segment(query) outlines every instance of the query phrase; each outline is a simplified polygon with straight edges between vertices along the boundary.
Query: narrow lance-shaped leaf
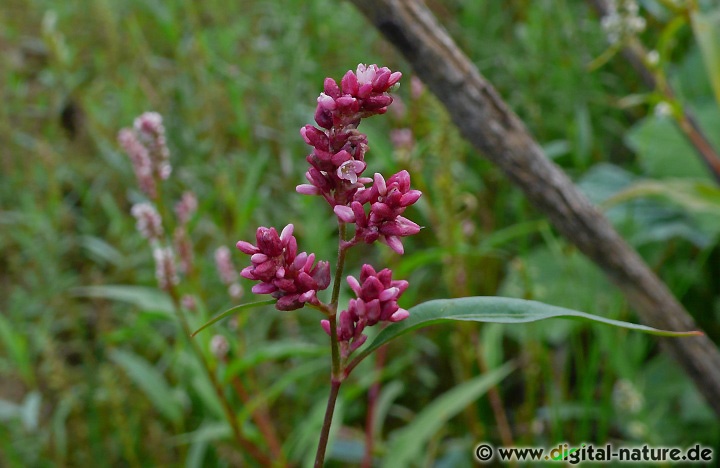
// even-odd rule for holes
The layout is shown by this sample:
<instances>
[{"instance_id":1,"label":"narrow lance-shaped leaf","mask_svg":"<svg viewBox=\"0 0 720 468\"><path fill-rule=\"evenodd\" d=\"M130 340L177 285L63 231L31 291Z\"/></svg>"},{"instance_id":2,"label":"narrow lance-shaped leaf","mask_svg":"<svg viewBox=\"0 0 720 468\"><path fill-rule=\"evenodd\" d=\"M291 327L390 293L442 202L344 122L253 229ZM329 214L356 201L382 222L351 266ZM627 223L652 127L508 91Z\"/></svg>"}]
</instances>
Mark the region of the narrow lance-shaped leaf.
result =
<instances>
[{"instance_id":1,"label":"narrow lance-shaped leaf","mask_svg":"<svg viewBox=\"0 0 720 468\"><path fill-rule=\"evenodd\" d=\"M229 309L223 312L212 318L207 322L191 334L191 338L192 337L196 336L199 332L221 320L235 313L237 313L243 310L254 308L267 305L274 304L276 301L276 299L271 299L269 300L261 301L239 305Z\"/></svg>"},{"instance_id":2,"label":"narrow lance-shaped leaf","mask_svg":"<svg viewBox=\"0 0 720 468\"><path fill-rule=\"evenodd\" d=\"M423 303L409 309L410 315L407 319L390 325L378 333L374 340L356 356L347 369L348 373L361 361L371 353L393 339L406 333L426 326L453 321L466 321L504 323L526 323L555 317L588 320L656 335L670 337L695 336L704 334L698 331L665 331L646 326L606 318L582 312L532 301L510 298L488 296L486 297L471 297L434 300Z\"/></svg>"}]
</instances>

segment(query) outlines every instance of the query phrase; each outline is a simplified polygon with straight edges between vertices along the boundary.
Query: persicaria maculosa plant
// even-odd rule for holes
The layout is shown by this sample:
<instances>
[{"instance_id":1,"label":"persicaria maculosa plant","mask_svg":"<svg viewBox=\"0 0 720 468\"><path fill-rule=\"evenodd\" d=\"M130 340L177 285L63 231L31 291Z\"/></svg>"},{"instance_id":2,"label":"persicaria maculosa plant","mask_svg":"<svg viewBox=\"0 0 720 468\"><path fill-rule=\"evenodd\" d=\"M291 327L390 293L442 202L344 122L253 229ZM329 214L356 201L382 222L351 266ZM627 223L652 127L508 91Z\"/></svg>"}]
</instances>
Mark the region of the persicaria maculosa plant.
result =
<instances>
[{"instance_id":1,"label":"persicaria maculosa plant","mask_svg":"<svg viewBox=\"0 0 720 468\"><path fill-rule=\"evenodd\" d=\"M332 353L331 391L316 458L316 465L322 465L335 403L340 385L349 372L346 367L348 356L365 342L364 328L380 323L399 322L409 317L408 311L399 307L396 301L409 286L406 281L392 279L392 273L388 268L378 272L370 265L363 265L360 279L349 276L347 281L358 298L350 300L347 308L338 313L338 301L346 251L359 243L383 242L399 254L404 253L401 238L420 232L420 226L401 215L420 198L421 192L410 188L410 176L407 171L398 172L387 179L377 172L372 178L364 175L368 166L364 159L368 146L367 136L358 130L361 119L385 113L393 100L388 93L400 80L402 74L383 67L359 64L356 71L348 71L339 84L332 78L325 78L324 90L317 99L315 121L318 126L306 125L299 132L313 151L306 158L310 166L305 175L309 183L297 186L298 193L323 197L337 218L339 235L338 254L330 303L323 303L316 294L330 286L330 264L325 261L315 262L315 255L299 251L292 224L287 225L279 235L275 228L261 227L257 229L255 245L241 240L236 245L243 253L250 255L252 264L240 273L243 277L260 282L251 289L255 294L270 294L277 299L276 309L290 311L309 305L326 316L320 325L330 337ZM352 236L347 232L350 225Z\"/></svg>"},{"instance_id":2,"label":"persicaria maculosa plant","mask_svg":"<svg viewBox=\"0 0 720 468\"><path fill-rule=\"evenodd\" d=\"M290 223L279 234L275 228L257 228L255 244L240 240L237 248L250 256L252 265L240 272L243 277L260 282L251 289L255 294L269 294L276 299L275 308L287 311L309 306L320 311L326 317L319 323L330 337L332 356L331 385L329 398L316 455L315 466L322 466L335 404L340 385L363 358L389 340L411 329L443 320L460 320L522 322L557 316L577 316L652 332L656 330L605 319L534 302L500 298L464 298L456 300L431 301L416 307L416 313L400 308L397 301L409 285L407 281L392 278L392 270L378 270L368 263L362 266L359 278L348 276L346 280L355 296L339 313L338 301L347 250L360 243L382 242L399 254L405 253L401 238L419 233L421 227L402 214L422 196L421 192L411 188L410 174L404 170L386 178L379 172L370 177L365 156L368 149L367 136L358 129L362 119L387 112L394 99L388 94L398 83L402 74L383 67L359 64L356 71L348 71L339 84L332 78L325 79L323 92L319 95L314 118L317 126L307 125L300 130L301 137L313 149L306 159L310 166L304 175L309 183L296 186L297 193L323 197L337 219L339 237L332 292L329 304L322 302L317 294L330 286L330 264L326 261L317 261L312 253L300 252ZM377 336L374 342L352 360L353 354L368 338L363 332L367 326L397 324Z\"/></svg>"}]
</instances>

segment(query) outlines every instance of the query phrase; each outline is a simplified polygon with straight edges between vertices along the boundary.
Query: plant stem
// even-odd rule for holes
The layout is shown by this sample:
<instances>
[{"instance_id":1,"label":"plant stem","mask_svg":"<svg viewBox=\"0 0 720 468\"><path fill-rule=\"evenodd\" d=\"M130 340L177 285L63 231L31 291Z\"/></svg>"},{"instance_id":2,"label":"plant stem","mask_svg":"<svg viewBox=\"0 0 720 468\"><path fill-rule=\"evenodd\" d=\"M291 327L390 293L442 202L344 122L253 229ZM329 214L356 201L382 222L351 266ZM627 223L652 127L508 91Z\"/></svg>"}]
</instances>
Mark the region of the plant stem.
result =
<instances>
[{"instance_id":1,"label":"plant stem","mask_svg":"<svg viewBox=\"0 0 720 468\"><path fill-rule=\"evenodd\" d=\"M339 235L338 251L337 266L335 271L333 287L331 299L331 304L336 310L337 308L342 275L344 267L346 248L343 248L343 243L346 233L346 225L343 221L338 221Z\"/></svg>"},{"instance_id":2,"label":"plant stem","mask_svg":"<svg viewBox=\"0 0 720 468\"><path fill-rule=\"evenodd\" d=\"M498 427L498 431L503 445L507 447L514 446L514 442L511 428L499 390L497 385L494 385L488 389L488 398ZM479 367L482 373L488 373L490 369L487 362L486 357L480 344L477 334L473 335L473 346L476 351L476 356Z\"/></svg>"},{"instance_id":3,"label":"plant stem","mask_svg":"<svg viewBox=\"0 0 720 468\"><path fill-rule=\"evenodd\" d=\"M271 455L275 460L277 465L284 467L287 463L274 427L266 405L263 404L253 410L251 416L268 445ZM245 406L252 400L251 399L240 378L236 375L232 380L233 387Z\"/></svg>"},{"instance_id":4,"label":"plant stem","mask_svg":"<svg viewBox=\"0 0 720 468\"><path fill-rule=\"evenodd\" d=\"M324 463L325 453L329 437L329 432L335 405L339 391L339 389L342 381L333 379L331 381L331 387L320 437L314 467L317 468L322 468Z\"/></svg>"},{"instance_id":5,"label":"plant stem","mask_svg":"<svg viewBox=\"0 0 720 468\"><path fill-rule=\"evenodd\" d=\"M337 334L337 311L339 298L340 288L344 266L346 250L343 246L346 230L346 224L338 220L339 234L337 264L334 277L333 287L330 305L330 312L328 319L330 326L330 337L332 358L331 377L331 387L322 428L315 461L315 467L322 467L324 462L325 453L329 437L329 433L335 406L340 386L344 377L340 355Z\"/></svg>"},{"instance_id":6,"label":"plant stem","mask_svg":"<svg viewBox=\"0 0 720 468\"><path fill-rule=\"evenodd\" d=\"M257 447L249 441L243 437L239 424L216 376L210 366L197 342L191 338L192 332L185 316L182 311L179 296L176 287L172 286L167 289L173 301L173 307L182 327L185 338L190 344L191 348L196 355L210 380L223 408L224 414L230 425L235 439L239 446L259 462L266 466L271 466L272 460Z\"/></svg>"},{"instance_id":7,"label":"plant stem","mask_svg":"<svg viewBox=\"0 0 720 468\"><path fill-rule=\"evenodd\" d=\"M377 402L380 393L381 385L380 381L382 370L384 366L387 353L387 346L382 346L377 350L375 364L376 377L375 381L370 387L368 391L368 399L365 428L365 452L361 467L365 468L372 468L374 442L375 438L374 430Z\"/></svg>"},{"instance_id":8,"label":"plant stem","mask_svg":"<svg viewBox=\"0 0 720 468\"><path fill-rule=\"evenodd\" d=\"M346 250L343 246L346 230L346 224L338 220L339 234L338 251L337 264L335 272L330 306L331 308L331 314L329 318L331 333L332 371L332 379L342 380L341 371L341 362L339 350L339 346L337 336L337 311L339 298L340 288L344 266Z\"/></svg>"}]
</instances>

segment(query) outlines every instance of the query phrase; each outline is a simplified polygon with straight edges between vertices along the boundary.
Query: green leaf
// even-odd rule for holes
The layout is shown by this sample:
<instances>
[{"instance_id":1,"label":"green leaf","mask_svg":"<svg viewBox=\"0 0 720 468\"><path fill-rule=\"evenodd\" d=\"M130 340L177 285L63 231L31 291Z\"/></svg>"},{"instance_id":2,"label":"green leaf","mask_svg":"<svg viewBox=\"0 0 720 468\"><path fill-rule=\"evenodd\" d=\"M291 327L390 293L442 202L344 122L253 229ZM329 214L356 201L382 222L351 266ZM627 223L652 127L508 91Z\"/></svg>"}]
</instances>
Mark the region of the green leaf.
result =
<instances>
[{"instance_id":1,"label":"green leaf","mask_svg":"<svg viewBox=\"0 0 720 468\"><path fill-rule=\"evenodd\" d=\"M182 408L180 404L174 397L171 388L161 373L147 361L141 357L130 352L117 349L111 351L110 356L113 361L125 370L128 376L147 396L153 404L156 409L166 418L174 423L179 423L182 418Z\"/></svg>"},{"instance_id":2,"label":"green leaf","mask_svg":"<svg viewBox=\"0 0 720 468\"><path fill-rule=\"evenodd\" d=\"M635 183L605 201L604 206L614 206L618 204L637 199L652 198L668 204L676 205L691 216L692 223L687 223L688 234L692 235L686 237L700 247L704 247L720 233L720 190L714 182L683 179L668 179L661 181L648 180ZM658 226L653 226L655 235L659 234ZM646 227L653 223L645 223Z\"/></svg>"},{"instance_id":3,"label":"green leaf","mask_svg":"<svg viewBox=\"0 0 720 468\"><path fill-rule=\"evenodd\" d=\"M409 309L410 316L405 320L390 325L378 333L374 340L355 358L348 368L348 372L372 352L392 340L408 332L431 325L455 321L466 321L500 323L524 323L557 317L589 320L656 335L671 337L703 335L698 331L685 331L677 332L660 330L646 326L615 320L539 302L520 299L490 296L479 296L453 299L442 299L425 302Z\"/></svg>"},{"instance_id":4,"label":"green leaf","mask_svg":"<svg viewBox=\"0 0 720 468\"><path fill-rule=\"evenodd\" d=\"M711 180L711 176L694 149L671 119L653 115L647 117L634 126L626 135L626 144L638 154L639 161L648 175L655 178L675 178L682 177L701 178L705 180ZM701 127L714 145L720 144L720 134L715 129L720 128L720 113L716 104L703 104L692 107Z\"/></svg>"},{"instance_id":5,"label":"green leaf","mask_svg":"<svg viewBox=\"0 0 720 468\"><path fill-rule=\"evenodd\" d=\"M281 341L279 342L271 342L254 348L245 353L239 358L228 365L225 373L228 379L243 372L247 369L252 368L263 362L292 357L315 357L328 354L330 351L327 346L302 342L295 342Z\"/></svg>"},{"instance_id":6,"label":"green leaf","mask_svg":"<svg viewBox=\"0 0 720 468\"><path fill-rule=\"evenodd\" d=\"M389 468L410 466L412 460L422 456L429 441L435 433L443 427L448 421L494 386L504 379L514 368L510 363L501 367L462 383L441 395L428 405L415 417L411 423L393 434L397 434L388 445L387 454L381 465Z\"/></svg>"},{"instance_id":7,"label":"green leaf","mask_svg":"<svg viewBox=\"0 0 720 468\"><path fill-rule=\"evenodd\" d=\"M713 182L682 179L660 181L648 180L635 183L615 195L606 201L605 205L609 206L637 198L646 197L654 197L664 199L677 204L687 210L710 215L720 216L720 189Z\"/></svg>"},{"instance_id":8,"label":"green leaf","mask_svg":"<svg viewBox=\"0 0 720 468\"><path fill-rule=\"evenodd\" d=\"M276 303L276 299L271 299L269 300L261 301L239 305L229 309L219 314L211 319L190 335L193 337L197 335L201 331L219 321L235 313L238 313L243 310L249 309L272 304Z\"/></svg>"},{"instance_id":9,"label":"green leaf","mask_svg":"<svg viewBox=\"0 0 720 468\"><path fill-rule=\"evenodd\" d=\"M156 288L139 286L123 285L104 285L102 286L89 286L74 288L72 294L79 297L86 297L101 298L133 304L144 311L154 311L163 313L169 315L173 315L173 305L169 296L164 292Z\"/></svg>"},{"instance_id":10,"label":"green leaf","mask_svg":"<svg viewBox=\"0 0 720 468\"><path fill-rule=\"evenodd\" d=\"M694 33L701 50L708 76L713 88L718 105L720 105L720 7L713 12L705 13L697 11L692 15L692 25Z\"/></svg>"}]
</instances>

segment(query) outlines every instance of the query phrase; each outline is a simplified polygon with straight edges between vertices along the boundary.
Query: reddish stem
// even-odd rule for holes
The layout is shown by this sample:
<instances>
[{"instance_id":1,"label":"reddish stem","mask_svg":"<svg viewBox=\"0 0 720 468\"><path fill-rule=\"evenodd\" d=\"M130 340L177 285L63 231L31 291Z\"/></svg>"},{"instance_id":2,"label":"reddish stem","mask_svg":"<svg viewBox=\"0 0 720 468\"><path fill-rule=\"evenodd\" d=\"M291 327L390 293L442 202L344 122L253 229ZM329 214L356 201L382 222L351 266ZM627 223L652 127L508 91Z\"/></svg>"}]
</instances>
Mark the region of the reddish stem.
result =
<instances>
[{"instance_id":1,"label":"reddish stem","mask_svg":"<svg viewBox=\"0 0 720 468\"><path fill-rule=\"evenodd\" d=\"M329 433L332 421L335 405L341 384L340 380L331 379L331 386L320 438L318 445L314 467L317 468L322 468L324 463L326 449L329 438Z\"/></svg>"},{"instance_id":2,"label":"reddish stem","mask_svg":"<svg viewBox=\"0 0 720 468\"><path fill-rule=\"evenodd\" d=\"M380 378L381 372L384 366L386 355L386 346L383 346L377 350L376 355L375 367L377 379L370 387L368 391L368 403L366 416L365 433L365 452L362 464L362 468L371 468L372 466L374 443L375 438L374 429L377 405L377 401L380 393L381 385Z\"/></svg>"}]
</instances>

